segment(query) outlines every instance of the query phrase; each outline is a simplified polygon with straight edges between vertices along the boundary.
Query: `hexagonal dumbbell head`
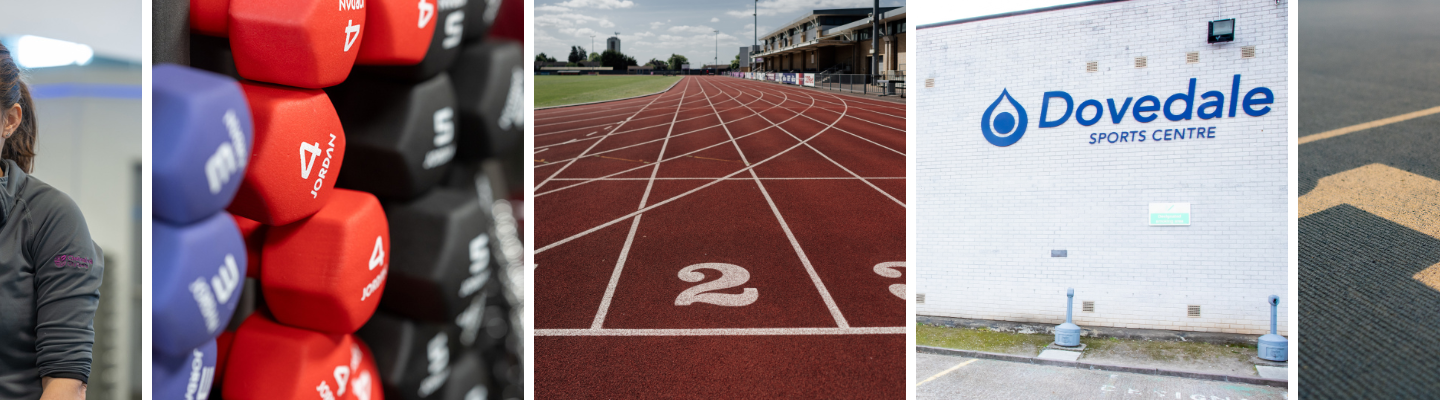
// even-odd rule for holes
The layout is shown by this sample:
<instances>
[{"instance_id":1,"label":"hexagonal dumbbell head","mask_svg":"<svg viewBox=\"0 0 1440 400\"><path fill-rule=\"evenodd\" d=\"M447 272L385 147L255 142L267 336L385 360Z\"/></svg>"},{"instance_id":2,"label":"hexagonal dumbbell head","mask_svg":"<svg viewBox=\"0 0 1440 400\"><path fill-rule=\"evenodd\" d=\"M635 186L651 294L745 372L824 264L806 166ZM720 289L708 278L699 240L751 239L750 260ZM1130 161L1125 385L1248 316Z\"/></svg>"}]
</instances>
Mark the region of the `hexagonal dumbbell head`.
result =
<instances>
[{"instance_id":1,"label":"hexagonal dumbbell head","mask_svg":"<svg viewBox=\"0 0 1440 400\"><path fill-rule=\"evenodd\" d=\"M290 88L244 81L241 85L245 92L255 120L255 136L252 156L241 187L229 209L232 213L269 225L282 225L294 222L313 214L328 201L344 158L346 141L344 131L331 102L323 91Z\"/></svg>"},{"instance_id":2,"label":"hexagonal dumbbell head","mask_svg":"<svg viewBox=\"0 0 1440 400\"><path fill-rule=\"evenodd\" d=\"M384 400L379 381L379 372L368 346L350 334L329 334L292 327L277 323L257 313L248 318L237 331L228 356L223 388L223 398L230 400L255 400L322 399Z\"/></svg>"},{"instance_id":3,"label":"hexagonal dumbbell head","mask_svg":"<svg viewBox=\"0 0 1440 400\"><path fill-rule=\"evenodd\" d=\"M306 220L288 225L270 227L262 257L261 288L265 301L277 321L289 325L330 333L350 333L360 328L376 310L386 284L391 241L387 220L377 199L369 193L338 189L324 208Z\"/></svg>"},{"instance_id":4,"label":"hexagonal dumbbell head","mask_svg":"<svg viewBox=\"0 0 1440 400\"><path fill-rule=\"evenodd\" d=\"M478 159L515 152L523 142L521 138L524 128L523 78L525 73L523 66L522 51L517 43L506 41L486 41L466 46L451 69L451 78L454 82L458 104L460 154L467 158Z\"/></svg>"},{"instance_id":5,"label":"hexagonal dumbbell head","mask_svg":"<svg viewBox=\"0 0 1440 400\"><path fill-rule=\"evenodd\" d=\"M246 278L258 278L259 276L261 258L264 242L265 233L268 232L268 226L253 220L236 215L232 216L243 238L246 250L246 258L248 262L246 270Z\"/></svg>"},{"instance_id":6,"label":"hexagonal dumbbell head","mask_svg":"<svg viewBox=\"0 0 1440 400\"><path fill-rule=\"evenodd\" d=\"M386 202L385 207L386 217L390 224L393 256L406 262L392 266L387 285L388 296L381 302L386 309L411 318L435 322L445 322L453 319L470 304L470 299L482 291L490 276L493 262L488 211L480 205L473 192L444 188L437 188L410 202Z\"/></svg>"},{"instance_id":7,"label":"hexagonal dumbbell head","mask_svg":"<svg viewBox=\"0 0 1440 400\"><path fill-rule=\"evenodd\" d=\"M240 299L246 267L246 254L240 233L229 213L219 212L210 217L187 226L176 226L157 220L153 225L154 252L153 257L153 302L154 348L158 354L179 356L212 339L225 328Z\"/></svg>"},{"instance_id":8,"label":"hexagonal dumbbell head","mask_svg":"<svg viewBox=\"0 0 1440 400\"><path fill-rule=\"evenodd\" d=\"M458 350L454 337L439 325L415 322L382 312L378 314L356 334L374 346L376 361L387 395L408 400L439 399L446 393L448 384L454 376L450 368L453 359L458 359Z\"/></svg>"},{"instance_id":9,"label":"hexagonal dumbbell head","mask_svg":"<svg viewBox=\"0 0 1440 400\"><path fill-rule=\"evenodd\" d=\"M435 31L441 22L437 0L370 0L366 6L368 32L356 60L356 64L375 65L415 65L425 58Z\"/></svg>"},{"instance_id":10,"label":"hexagonal dumbbell head","mask_svg":"<svg viewBox=\"0 0 1440 400\"><path fill-rule=\"evenodd\" d=\"M216 373L217 359L217 346L215 340L211 339L200 346L186 351L179 355L157 355L152 358L152 388L155 399L190 399L203 398L209 395L212 386L218 377Z\"/></svg>"},{"instance_id":11,"label":"hexagonal dumbbell head","mask_svg":"<svg viewBox=\"0 0 1440 400\"><path fill-rule=\"evenodd\" d=\"M495 19L502 3L502 0L451 0L449 1L462 3L467 16L464 22L465 27L463 35L465 42L474 42L482 39L489 30Z\"/></svg>"},{"instance_id":12,"label":"hexagonal dumbbell head","mask_svg":"<svg viewBox=\"0 0 1440 400\"><path fill-rule=\"evenodd\" d=\"M479 351L466 351L461 353L459 359L454 361L451 368L453 380L446 385L444 399L481 400L486 399L492 389L488 378L490 374Z\"/></svg>"},{"instance_id":13,"label":"hexagonal dumbbell head","mask_svg":"<svg viewBox=\"0 0 1440 400\"><path fill-rule=\"evenodd\" d=\"M175 224L187 224L210 216L228 206L239 187L250 155L253 128L250 111L239 84L225 76L167 63L154 68L153 188L153 211L156 218Z\"/></svg>"},{"instance_id":14,"label":"hexagonal dumbbell head","mask_svg":"<svg viewBox=\"0 0 1440 400\"><path fill-rule=\"evenodd\" d=\"M191 27L195 31L214 36L228 36L238 72L247 79L305 88L319 88L331 86L344 80L349 73L360 51L367 21L366 0L337 0L312 0L191 0Z\"/></svg>"},{"instance_id":15,"label":"hexagonal dumbbell head","mask_svg":"<svg viewBox=\"0 0 1440 400\"><path fill-rule=\"evenodd\" d=\"M329 90L347 134L347 156L350 160L348 167L339 177L336 186L370 192L382 198L410 199L419 195L437 184L451 165L457 148L456 139L455 101L450 81L444 73L415 85L374 78L357 78Z\"/></svg>"},{"instance_id":16,"label":"hexagonal dumbbell head","mask_svg":"<svg viewBox=\"0 0 1440 400\"><path fill-rule=\"evenodd\" d=\"M419 62L408 65L391 65L367 62L357 65L356 70L366 75L381 76L392 79L410 82L416 82L429 79L449 68L462 48L461 44L465 34L469 28L469 13L471 6L466 4L477 4L468 0L428 0L435 5L437 10L434 21L433 37L428 40L428 49L424 49L423 58ZM478 4L484 4L484 0L478 0Z\"/></svg>"}]
</instances>

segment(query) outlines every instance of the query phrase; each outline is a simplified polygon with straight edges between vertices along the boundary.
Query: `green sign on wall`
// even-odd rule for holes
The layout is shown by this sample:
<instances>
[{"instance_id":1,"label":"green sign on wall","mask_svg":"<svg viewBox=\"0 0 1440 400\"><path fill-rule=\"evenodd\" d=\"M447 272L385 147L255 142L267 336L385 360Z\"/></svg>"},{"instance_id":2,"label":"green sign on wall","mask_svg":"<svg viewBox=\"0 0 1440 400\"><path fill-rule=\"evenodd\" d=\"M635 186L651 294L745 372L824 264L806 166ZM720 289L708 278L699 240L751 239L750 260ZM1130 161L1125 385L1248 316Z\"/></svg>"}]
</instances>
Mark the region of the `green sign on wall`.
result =
<instances>
[{"instance_id":1,"label":"green sign on wall","mask_svg":"<svg viewBox=\"0 0 1440 400\"><path fill-rule=\"evenodd\" d=\"M1186 226L1190 225L1190 203L1149 203L1149 225L1154 226Z\"/></svg>"}]
</instances>

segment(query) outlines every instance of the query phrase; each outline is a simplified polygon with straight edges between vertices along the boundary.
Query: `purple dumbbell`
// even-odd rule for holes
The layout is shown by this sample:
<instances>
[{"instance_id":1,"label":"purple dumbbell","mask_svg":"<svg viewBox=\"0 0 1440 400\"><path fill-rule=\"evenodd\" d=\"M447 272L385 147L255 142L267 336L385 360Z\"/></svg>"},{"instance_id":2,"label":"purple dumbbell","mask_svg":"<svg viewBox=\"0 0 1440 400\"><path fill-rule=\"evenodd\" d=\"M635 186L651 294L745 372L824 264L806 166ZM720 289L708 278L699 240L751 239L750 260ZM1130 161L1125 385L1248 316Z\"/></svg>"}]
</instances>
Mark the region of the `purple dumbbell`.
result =
<instances>
[{"instance_id":1,"label":"purple dumbbell","mask_svg":"<svg viewBox=\"0 0 1440 400\"><path fill-rule=\"evenodd\" d=\"M186 226L177 226L156 220L153 225L153 347L157 355L180 356L216 337L227 325L239 300L246 272L246 250L241 234L232 217L228 213L219 212L210 217Z\"/></svg>"},{"instance_id":2,"label":"purple dumbbell","mask_svg":"<svg viewBox=\"0 0 1440 400\"><path fill-rule=\"evenodd\" d=\"M212 339L198 347L175 356L155 354L152 360L152 388L155 399L207 399L210 393L212 384L219 378L215 376L217 349L216 341Z\"/></svg>"},{"instance_id":3,"label":"purple dumbbell","mask_svg":"<svg viewBox=\"0 0 1440 400\"><path fill-rule=\"evenodd\" d=\"M237 82L226 76L167 63L153 69L153 210L155 218L175 224L187 224L210 216L226 208L240 186L251 151L253 140L252 120L247 101Z\"/></svg>"}]
</instances>

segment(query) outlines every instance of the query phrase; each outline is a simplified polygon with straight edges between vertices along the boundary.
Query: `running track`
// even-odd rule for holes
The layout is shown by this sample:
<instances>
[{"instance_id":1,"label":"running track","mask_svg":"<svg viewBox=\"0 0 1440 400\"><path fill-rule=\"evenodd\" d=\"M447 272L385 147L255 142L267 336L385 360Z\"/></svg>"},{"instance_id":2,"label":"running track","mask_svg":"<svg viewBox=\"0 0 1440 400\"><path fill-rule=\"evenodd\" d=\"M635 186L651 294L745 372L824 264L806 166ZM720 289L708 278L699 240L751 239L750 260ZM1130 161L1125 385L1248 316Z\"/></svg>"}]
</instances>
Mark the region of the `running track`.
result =
<instances>
[{"instance_id":1,"label":"running track","mask_svg":"<svg viewBox=\"0 0 1440 400\"><path fill-rule=\"evenodd\" d=\"M712 398L717 397L900 398L905 395L904 249L905 245L905 105L897 103L718 76L686 77L664 93L629 100L535 111L535 393L537 398Z\"/></svg>"}]
</instances>

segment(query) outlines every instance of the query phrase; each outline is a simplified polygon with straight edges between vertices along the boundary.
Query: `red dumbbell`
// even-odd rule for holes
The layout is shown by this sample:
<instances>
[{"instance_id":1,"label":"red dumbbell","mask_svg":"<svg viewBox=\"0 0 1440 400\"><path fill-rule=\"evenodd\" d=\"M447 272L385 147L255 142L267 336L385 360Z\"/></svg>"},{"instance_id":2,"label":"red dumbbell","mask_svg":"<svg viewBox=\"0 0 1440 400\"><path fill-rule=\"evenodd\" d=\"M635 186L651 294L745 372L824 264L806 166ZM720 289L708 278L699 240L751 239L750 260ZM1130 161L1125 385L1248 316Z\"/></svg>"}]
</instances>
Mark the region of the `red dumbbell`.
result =
<instances>
[{"instance_id":1,"label":"red dumbbell","mask_svg":"<svg viewBox=\"0 0 1440 400\"><path fill-rule=\"evenodd\" d=\"M254 138L251 159L240 188L229 209L231 213L269 225L285 225L312 215L326 203L330 196L344 158L345 137L341 123L328 97L324 91L290 88L253 82L242 82L254 119Z\"/></svg>"},{"instance_id":2,"label":"red dumbbell","mask_svg":"<svg viewBox=\"0 0 1440 400\"><path fill-rule=\"evenodd\" d=\"M360 49L356 63L366 65L413 65L421 62L426 56L436 27L444 21L439 21L440 11L437 3L445 0L371 0L366 4L367 12L368 34Z\"/></svg>"},{"instance_id":3,"label":"red dumbbell","mask_svg":"<svg viewBox=\"0 0 1440 400\"><path fill-rule=\"evenodd\" d=\"M270 227L262 254L264 268L261 274L260 284L265 301L276 320L284 324L328 333L350 333L356 331L373 315L380 301L389 267L390 242L388 222L379 201L368 193L337 188L326 206L309 218L289 225Z\"/></svg>"},{"instance_id":4,"label":"red dumbbell","mask_svg":"<svg viewBox=\"0 0 1440 400\"><path fill-rule=\"evenodd\" d=\"M339 399L370 400L383 400L378 370L372 354L367 346L351 334L329 334L286 326L257 313L247 319L236 332L227 359L222 391L223 397L230 400Z\"/></svg>"},{"instance_id":5,"label":"red dumbbell","mask_svg":"<svg viewBox=\"0 0 1440 400\"><path fill-rule=\"evenodd\" d=\"M261 253L263 246L265 234L267 230L267 226L250 219L236 215L231 215L241 233L245 244L247 265L246 270L246 278L258 278Z\"/></svg>"},{"instance_id":6,"label":"red dumbbell","mask_svg":"<svg viewBox=\"0 0 1440 400\"><path fill-rule=\"evenodd\" d=\"M338 8L336 1L306 0L191 0L191 27L193 31L207 35L229 37L238 73L248 79L306 88L321 88L337 84L347 77L359 52L367 19L366 0L338 0Z\"/></svg>"}]
</instances>

